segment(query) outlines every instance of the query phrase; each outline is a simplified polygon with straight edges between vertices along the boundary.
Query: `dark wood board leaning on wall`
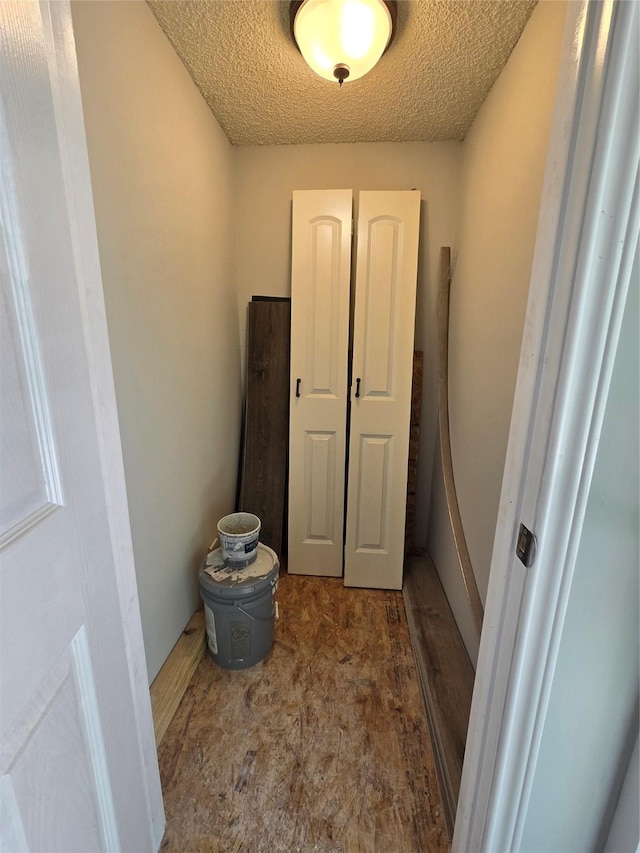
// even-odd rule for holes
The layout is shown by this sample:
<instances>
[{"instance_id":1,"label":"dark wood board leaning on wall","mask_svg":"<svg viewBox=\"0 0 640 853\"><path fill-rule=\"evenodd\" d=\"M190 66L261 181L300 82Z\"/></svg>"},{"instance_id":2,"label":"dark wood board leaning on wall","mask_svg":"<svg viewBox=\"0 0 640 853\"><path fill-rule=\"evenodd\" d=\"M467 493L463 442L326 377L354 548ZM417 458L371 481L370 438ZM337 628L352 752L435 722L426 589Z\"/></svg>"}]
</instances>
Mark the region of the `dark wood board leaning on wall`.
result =
<instances>
[{"instance_id":1,"label":"dark wood board leaning on wall","mask_svg":"<svg viewBox=\"0 0 640 853\"><path fill-rule=\"evenodd\" d=\"M247 388L242 468L239 509L256 514L261 520L260 541L275 551L278 556L282 555L284 521L286 508L287 467L289 428L289 369L291 304L289 299L258 297L247 305Z\"/></svg>"},{"instance_id":2,"label":"dark wood board leaning on wall","mask_svg":"<svg viewBox=\"0 0 640 853\"><path fill-rule=\"evenodd\" d=\"M407 493L407 504L405 530L405 554L412 554L415 550L414 542L415 528L416 498L418 475L418 457L422 394L423 358L423 351L414 351L411 406Z\"/></svg>"}]
</instances>

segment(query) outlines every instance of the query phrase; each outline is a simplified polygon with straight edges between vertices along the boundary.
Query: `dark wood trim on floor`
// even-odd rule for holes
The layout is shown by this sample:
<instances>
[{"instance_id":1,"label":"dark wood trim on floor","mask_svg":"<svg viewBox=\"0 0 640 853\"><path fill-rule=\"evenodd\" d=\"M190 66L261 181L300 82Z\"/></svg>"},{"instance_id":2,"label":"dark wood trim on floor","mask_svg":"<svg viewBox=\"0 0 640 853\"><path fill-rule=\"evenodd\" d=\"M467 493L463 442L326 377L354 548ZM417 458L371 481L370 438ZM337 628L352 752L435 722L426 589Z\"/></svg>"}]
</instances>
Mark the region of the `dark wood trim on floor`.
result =
<instances>
[{"instance_id":1,"label":"dark wood trim on floor","mask_svg":"<svg viewBox=\"0 0 640 853\"><path fill-rule=\"evenodd\" d=\"M408 625L424 704L427 713L448 830L452 837L459 791L474 680L474 671L433 563L428 556L414 556L408 558L405 568L403 593Z\"/></svg>"}]
</instances>

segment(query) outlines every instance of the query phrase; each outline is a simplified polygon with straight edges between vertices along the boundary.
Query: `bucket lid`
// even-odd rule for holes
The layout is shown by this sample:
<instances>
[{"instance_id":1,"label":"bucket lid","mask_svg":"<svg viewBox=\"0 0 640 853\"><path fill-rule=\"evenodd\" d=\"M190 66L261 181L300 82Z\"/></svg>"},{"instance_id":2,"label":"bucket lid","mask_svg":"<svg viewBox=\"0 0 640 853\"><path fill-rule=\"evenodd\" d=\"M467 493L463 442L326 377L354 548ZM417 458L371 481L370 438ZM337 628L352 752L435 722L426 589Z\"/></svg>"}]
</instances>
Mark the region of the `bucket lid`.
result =
<instances>
[{"instance_id":1,"label":"bucket lid","mask_svg":"<svg viewBox=\"0 0 640 853\"><path fill-rule=\"evenodd\" d=\"M225 597L232 597L236 595L249 595L255 588L263 586L265 581L271 581L278 576L279 566L278 558L274 551L265 545L258 543L256 560L248 566L239 568L226 565L223 558L221 548L217 548L209 553L200 570L199 578L202 589L211 593Z\"/></svg>"}]
</instances>

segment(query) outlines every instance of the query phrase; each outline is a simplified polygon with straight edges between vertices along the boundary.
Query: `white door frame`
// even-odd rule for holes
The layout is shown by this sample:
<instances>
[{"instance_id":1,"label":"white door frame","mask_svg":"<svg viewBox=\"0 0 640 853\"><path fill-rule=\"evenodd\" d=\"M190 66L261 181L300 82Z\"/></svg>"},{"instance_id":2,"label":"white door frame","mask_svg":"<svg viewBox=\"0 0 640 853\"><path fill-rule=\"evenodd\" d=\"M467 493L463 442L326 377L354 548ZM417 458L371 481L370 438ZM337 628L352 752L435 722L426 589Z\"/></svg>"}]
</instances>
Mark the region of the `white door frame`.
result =
<instances>
[{"instance_id":1,"label":"white door frame","mask_svg":"<svg viewBox=\"0 0 640 853\"><path fill-rule=\"evenodd\" d=\"M553 678L629 281L639 233L638 192L638 4L634 2L580 2L569 3L518 377L495 540L453 845L454 852L519 850ZM516 534L521 521L537 536L537 554L532 567L526 570L514 554Z\"/></svg>"},{"instance_id":2,"label":"white door frame","mask_svg":"<svg viewBox=\"0 0 640 853\"><path fill-rule=\"evenodd\" d=\"M93 406L101 457L102 476L106 497L122 628L124 634L140 756L144 771L147 820L152 847L158 850L164 830L164 815L137 590L123 462L103 292L84 122L70 7L68 2L41 0L39 5L44 27L51 84L61 150L69 156L63 167L68 206L70 232L72 238L87 354L92 384Z\"/></svg>"}]
</instances>

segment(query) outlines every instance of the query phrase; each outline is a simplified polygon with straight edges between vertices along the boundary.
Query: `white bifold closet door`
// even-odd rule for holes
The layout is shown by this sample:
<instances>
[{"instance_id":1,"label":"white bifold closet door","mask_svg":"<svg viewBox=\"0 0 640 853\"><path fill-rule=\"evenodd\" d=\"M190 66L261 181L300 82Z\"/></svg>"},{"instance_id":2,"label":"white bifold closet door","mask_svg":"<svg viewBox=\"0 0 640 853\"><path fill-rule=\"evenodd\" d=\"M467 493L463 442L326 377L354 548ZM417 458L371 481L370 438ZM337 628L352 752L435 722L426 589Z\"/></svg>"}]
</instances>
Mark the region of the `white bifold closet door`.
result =
<instances>
[{"instance_id":1,"label":"white bifold closet door","mask_svg":"<svg viewBox=\"0 0 640 853\"><path fill-rule=\"evenodd\" d=\"M296 191L293 195L291 353L291 384L288 542L288 571L297 574L341 576L343 556L347 387L352 217L352 190L323 190L319 191Z\"/></svg>"},{"instance_id":2,"label":"white bifold closet door","mask_svg":"<svg viewBox=\"0 0 640 853\"><path fill-rule=\"evenodd\" d=\"M416 191L389 192L360 192L359 202L352 368L351 404L344 581L349 586L402 589L409 435L419 230L420 193Z\"/></svg>"}]
</instances>

